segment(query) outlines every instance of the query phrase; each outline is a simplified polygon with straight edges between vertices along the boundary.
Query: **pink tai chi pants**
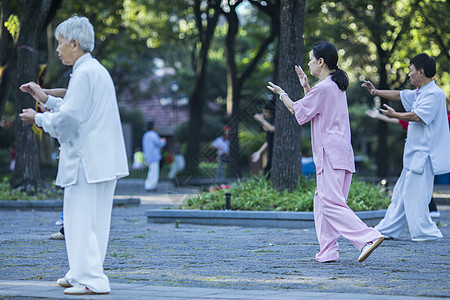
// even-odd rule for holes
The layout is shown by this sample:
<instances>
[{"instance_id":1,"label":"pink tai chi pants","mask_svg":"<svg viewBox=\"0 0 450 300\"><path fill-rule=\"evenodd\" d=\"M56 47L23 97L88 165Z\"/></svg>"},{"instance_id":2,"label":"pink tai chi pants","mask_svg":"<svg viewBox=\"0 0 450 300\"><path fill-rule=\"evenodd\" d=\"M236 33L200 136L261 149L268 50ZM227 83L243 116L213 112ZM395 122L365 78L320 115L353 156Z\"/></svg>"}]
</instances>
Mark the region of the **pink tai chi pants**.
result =
<instances>
[{"instance_id":1,"label":"pink tai chi pants","mask_svg":"<svg viewBox=\"0 0 450 300\"><path fill-rule=\"evenodd\" d=\"M324 153L323 165L323 171L317 175L317 186L314 198L314 214L316 231L320 247L320 252L316 254L316 260L320 262L325 262L334 261L339 259L339 255L338 251L339 247L337 240L341 235L348 240L360 251L368 243L382 237L382 234L376 230L367 226L348 206L346 202L352 178L352 173L345 170L333 169L326 155Z\"/></svg>"},{"instance_id":2,"label":"pink tai chi pants","mask_svg":"<svg viewBox=\"0 0 450 300\"><path fill-rule=\"evenodd\" d=\"M74 286L81 284L86 286L93 291L99 293L104 293L110 291L109 281L103 270L103 263L105 258L109 237L111 216L114 192L117 179L98 183L87 183L84 172L80 165L76 184L66 187L64 193L64 226L66 245L70 269L65 276L69 283Z\"/></svg>"}]
</instances>

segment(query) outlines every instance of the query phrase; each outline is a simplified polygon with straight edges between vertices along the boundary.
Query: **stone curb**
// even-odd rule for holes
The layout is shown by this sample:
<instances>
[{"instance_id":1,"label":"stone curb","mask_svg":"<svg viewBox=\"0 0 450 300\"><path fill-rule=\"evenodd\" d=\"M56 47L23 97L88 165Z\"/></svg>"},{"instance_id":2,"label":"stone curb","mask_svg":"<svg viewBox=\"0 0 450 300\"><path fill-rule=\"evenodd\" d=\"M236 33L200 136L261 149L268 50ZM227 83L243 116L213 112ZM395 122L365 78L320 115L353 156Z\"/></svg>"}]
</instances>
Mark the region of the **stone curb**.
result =
<instances>
[{"instance_id":1,"label":"stone curb","mask_svg":"<svg viewBox=\"0 0 450 300\"><path fill-rule=\"evenodd\" d=\"M211 287L207 288L165 286L137 283L111 283L111 290L110 294L104 295L82 295L76 296L63 294L64 289L56 285L55 281L17 280L0 280L0 297L10 298L33 299L43 298L50 299L112 299L116 300L129 299L193 299L198 300L203 299L207 300L216 299L248 299L277 300L294 299L299 300L322 299L347 300L349 299L370 300L440 300L440 297L428 297L397 295L385 295L363 294L336 292L320 292L297 289L259 290L220 288Z\"/></svg>"},{"instance_id":2,"label":"stone curb","mask_svg":"<svg viewBox=\"0 0 450 300\"><path fill-rule=\"evenodd\" d=\"M0 210L28 210L51 211L63 210L63 199L58 199L56 200L0 200ZM140 206L140 198L115 198L113 201L113 207L130 206Z\"/></svg>"},{"instance_id":3,"label":"stone curb","mask_svg":"<svg viewBox=\"0 0 450 300\"><path fill-rule=\"evenodd\" d=\"M285 212L263 211L225 211L203 210L157 209L145 210L148 223L179 223L206 225L236 226L251 227L293 228L308 228L314 226L314 217L313 212ZM366 211L355 212L368 226L375 226L384 216L387 210Z\"/></svg>"}]
</instances>

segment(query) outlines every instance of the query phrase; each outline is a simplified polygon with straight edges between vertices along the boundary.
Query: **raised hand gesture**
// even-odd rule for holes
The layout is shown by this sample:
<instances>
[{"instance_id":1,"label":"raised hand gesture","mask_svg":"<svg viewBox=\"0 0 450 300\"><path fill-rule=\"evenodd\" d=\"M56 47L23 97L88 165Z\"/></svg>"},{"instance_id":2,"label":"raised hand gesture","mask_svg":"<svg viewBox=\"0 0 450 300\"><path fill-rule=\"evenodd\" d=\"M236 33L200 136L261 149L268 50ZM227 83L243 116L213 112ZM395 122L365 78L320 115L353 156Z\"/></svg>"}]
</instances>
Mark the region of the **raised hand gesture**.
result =
<instances>
[{"instance_id":1,"label":"raised hand gesture","mask_svg":"<svg viewBox=\"0 0 450 300\"><path fill-rule=\"evenodd\" d=\"M375 95L376 89L373 84L373 83L367 80L366 80L362 83L361 87L365 87L372 95Z\"/></svg>"},{"instance_id":2,"label":"raised hand gesture","mask_svg":"<svg viewBox=\"0 0 450 300\"><path fill-rule=\"evenodd\" d=\"M302 68L298 65L296 65L295 68L295 70L298 76L300 84L301 84L303 88L308 88L310 87L308 81L307 76L304 72Z\"/></svg>"}]
</instances>

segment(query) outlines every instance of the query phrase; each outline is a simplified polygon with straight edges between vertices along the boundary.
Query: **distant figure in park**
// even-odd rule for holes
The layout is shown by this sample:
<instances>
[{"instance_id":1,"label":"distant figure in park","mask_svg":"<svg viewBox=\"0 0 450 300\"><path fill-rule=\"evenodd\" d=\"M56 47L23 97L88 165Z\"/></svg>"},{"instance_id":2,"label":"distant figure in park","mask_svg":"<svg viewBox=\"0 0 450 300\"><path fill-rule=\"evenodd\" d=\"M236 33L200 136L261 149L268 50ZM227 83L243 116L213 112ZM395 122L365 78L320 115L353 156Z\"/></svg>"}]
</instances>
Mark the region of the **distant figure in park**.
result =
<instances>
[{"instance_id":1,"label":"distant figure in park","mask_svg":"<svg viewBox=\"0 0 450 300\"><path fill-rule=\"evenodd\" d=\"M145 160L149 168L148 171L147 178L145 179L144 186L146 191L156 191L159 180L160 163L161 157L161 150L166 144L165 138L161 138L155 130L154 122L150 121L148 124L148 130L143 136L142 143Z\"/></svg>"},{"instance_id":2,"label":"distant figure in park","mask_svg":"<svg viewBox=\"0 0 450 300\"><path fill-rule=\"evenodd\" d=\"M320 262L333 262L339 259L339 247L337 240L341 235L347 239L361 252L358 258L359 263L363 261L384 241L381 233L363 223L349 207L346 203L353 173L355 172L355 165L352 145L346 93L348 82L347 74L337 66L338 56L335 46L327 42L319 42L313 45L308 65L312 76L318 76L320 82L311 89L306 75L299 65L294 67L306 95L294 103L285 91L270 81L268 87L273 93L278 94L280 99L290 112L295 115L297 122L301 125L311 121L311 132L313 157L316 168L316 174L317 186L314 197L314 215L316 231L320 246L320 251L316 256L316 260Z\"/></svg>"},{"instance_id":3,"label":"distant figure in park","mask_svg":"<svg viewBox=\"0 0 450 300\"><path fill-rule=\"evenodd\" d=\"M173 152L173 160L168 176L169 179L173 179L178 172L183 170L185 167L185 160L181 150L181 145L177 143L177 144L174 145Z\"/></svg>"},{"instance_id":4,"label":"distant figure in park","mask_svg":"<svg viewBox=\"0 0 450 300\"><path fill-rule=\"evenodd\" d=\"M133 161L132 168L134 170L139 170L144 168L145 166L145 157L143 152L141 148L139 147L138 146L135 150L133 157Z\"/></svg>"},{"instance_id":5,"label":"distant figure in park","mask_svg":"<svg viewBox=\"0 0 450 300\"><path fill-rule=\"evenodd\" d=\"M267 163L264 169L264 175L269 179L271 174L272 160L273 146L275 126L274 127L275 117L275 112L276 106L273 100L266 102L262 114L255 114L254 117L256 120L260 122L263 127L263 130L266 131L266 140L260 148L255 152L251 156L252 162L256 162L260 160L262 154L266 151L268 152Z\"/></svg>"},{"instance_id":6,"label":"distant figure in park","mask_svg":"<svg viewBox=\"0 0 450 300\"><path fill-rule=\"evenodd\" d=\"M436 65L434 59L423 53L411 58L409 76L411 83L418 89L401 91L393 90L377 90L370 81L365 81L362 85L373 95L392 100L401 101L406 112L397 112L385 103L381 111L384 116L409 122L403 158L403 170L394 187L391 203L383 220L375 227L387 238L399 238L406 226L408 226L412 241L419 241L434 240L444 237L430 217L428 205L432 197L435 175L442 174L450 172L450 160L447 155L450 148L450 136L448 118L446 111L446 97L444 91L435 84L433 77L436 73Z\"/></svg>"},{"instance_id":7,"label":"distant figure in park","mask_svg":"<svg viewBox=\"0 0 450 300\"><path fill-rule=\"evenodd\" d=\"M224 130L222 134L222 135L217 138L212 142L211 147L215 148L217 152L218 169L217 172L216 177L221 180L224 176L226 165L228 162L230 148L229 137L229 128L228 126L224 126Z\"/></svg>"},{"instance_id":8,"label":"distant figure in park","mask_svg":"<svg viewBox=\"0 0 450 300\"><path fill-rule=\"evenodd\" d=\"M63 64L73 68L67 91L63 90L64 99L55 96L58 91L46 91L34 82L24 84L20 87L21 91L31 94L37 101L44 104L47 111L43 113L37 113L32 109L24 109L20 117L27 124L36 124L60 142L60 155L56 185L64 187L64 232L70 269L64 277L57 280L57 284L66 288L63 293L73 295L96 294L107 294L110 290L109 280L105 274L103 268L109 237L113 197L117 179L128 175L127 159L114 84L109 73L91 54L94 47L94 29L87 18L74 16L58 25L54 34L58 42L57 53Z\"/></svg>"},{"instance_id":9,"label":"distant figure in park","mask_svg":"<svg viewBox=\"0 0 450 300\"><path fill-rule=\"evenodd\" d=\"M10 161L9 170L12 171L14 171L15 167L16 152L16 148L14 144L14 143L9 147Z\"/></svg>"}]
</instances>

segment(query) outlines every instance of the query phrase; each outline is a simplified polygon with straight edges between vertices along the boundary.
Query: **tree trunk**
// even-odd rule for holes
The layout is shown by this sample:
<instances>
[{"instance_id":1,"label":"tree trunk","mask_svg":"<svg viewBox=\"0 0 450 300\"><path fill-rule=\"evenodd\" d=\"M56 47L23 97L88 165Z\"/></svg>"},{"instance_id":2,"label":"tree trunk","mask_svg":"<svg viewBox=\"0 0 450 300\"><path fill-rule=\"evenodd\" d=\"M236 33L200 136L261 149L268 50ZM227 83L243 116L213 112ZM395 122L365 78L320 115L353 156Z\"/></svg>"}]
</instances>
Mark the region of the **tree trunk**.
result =
<instances>
[{"instance_id":1,"label":"tree trunk","mask_svg":"<svg viewBox=\"0 0 450 300\"><path fill-rule=\"evenodd\" d=\"M203 109L203 89L205 84L206 74L206 70L208 59L207 57L209 48L213 37L215 28L217 24L219 13L220 1L209 0L206 10L207 18L207 23L206 28L203 28L203 15L200 10L201 4L199 0L195 0L194 9L196 17L197 27L199 31L201 45L199 57L196 63L196 68L195 85L189 99L189 133L190 131L186 156L186 170L194 174L201 159L199 156L200 140L200 134L202 125ZM213 16L209 15L211 9L213 12Z\"/></svg>"},{"instance_id":2,"label":"tree trunk","mask_svg":"<svg viewBox=\"0 0 450 300\"><path fill-rule=\"evenodd\" d=\"M250 1L253 5L271 17L271 30L270 34L266 39L262 41L257 53L244 70L240 74L236 64L235 40L239 29L239 19L236 10L242 1L237 1L233 4L227 3L231 10L228 12L222 12L226 15L228 23L228 29L225 48L225 54L227 69L227 81L228 85L227 94L227 107L231 106L231 119L229 123L230 131L229 137L230 143L230 155L229 176L235 178L240 176L242 171L241 168L242 163L240 155L239 126L242 119L243 112L241 108L241 104L240 97L242 88L245 82L251 75L267 49L279 32L278 21L279 7L275 4L262 5L257 1Z\"/></svg>"},{"instance_id":3,"label":"tree trunk","mask_svg":"<svg viewBox=\"0 0 450 300\"><path fill-rule=\"evenodd\" d=\"M299 99L301 94L301 87L298 81L294 68L295 65L303 61L303 37L305 5L306 0L281 0L280 15L279 70L278 75L279 83L289 95L291 99ZM277 98L276 121L274 139L273 159L272 166L272 174L271 179L275 188L292 190L296 188L297 184L302 172L301 163L301 128L292 115Z\"/></svg>"},{"instance_id":4,"label":"tree trunk","mask_svg":"<svg viewBox=\"0 0 450 300\"><path fill-rule=\"evenodd\" d=\"M38 39L38 35L47 16L51 5L51 1L30 0L25 2L19 35L17 45L17 78L16 85L32 81L36 81L37 77L38 55L37 43ZM39 138L33 134L32 127L23 123L18 116L15 123L16 151L16 165L10 183L13 188L19 188L27 192L33 192L36 188L42 184L39 165ZM23 93L17 89L17 94L15 106L15 111L17 115L21 113L24 108L35 108L35 100L27 94Z\"/></svg>"},{"instance_id":5,"label":"tree trunk","mask_svg":"<svg viewBox=\"0 0 450 300\"><path fill-rule=\"evenodd\" d=\"M237 0L237 3L233 5L229 5L230 11L226 15L228 23L228 29L225 44L225 55L227 70L227 103L231 103L232 110L231 111L231 118L229 122L230 131L229 133L230 151L229 158L230 158L228 174L231 177L238 177L240 174L240 161L239 128L240 100L239 93L240 89L238 86L238 72L235 60L236 55L235 50L235 42L239 27L239 20L236 11L236 7L242 2Z\"/></svg>"},{"instance_id":6,"label":"tree trunk","mask_svg":"<svg viewBox=\"0 0 450 300\"><path fill-rule=\"evenodd\" d=\"M11 57L12 47L13 41L10 34L6 28L4 24L8 19L10 15L10 6L9 1L1 1L1 16L0 23L1 21L0 42L0 96L0 119L2 118L6 102L8 98L9 93L11 84L10 83L11 74L14 73L15 63L10 63L9 58Z\"/></svg>"}]
</instances>

